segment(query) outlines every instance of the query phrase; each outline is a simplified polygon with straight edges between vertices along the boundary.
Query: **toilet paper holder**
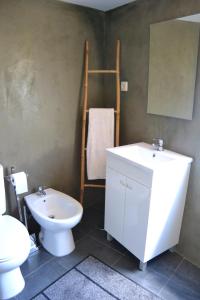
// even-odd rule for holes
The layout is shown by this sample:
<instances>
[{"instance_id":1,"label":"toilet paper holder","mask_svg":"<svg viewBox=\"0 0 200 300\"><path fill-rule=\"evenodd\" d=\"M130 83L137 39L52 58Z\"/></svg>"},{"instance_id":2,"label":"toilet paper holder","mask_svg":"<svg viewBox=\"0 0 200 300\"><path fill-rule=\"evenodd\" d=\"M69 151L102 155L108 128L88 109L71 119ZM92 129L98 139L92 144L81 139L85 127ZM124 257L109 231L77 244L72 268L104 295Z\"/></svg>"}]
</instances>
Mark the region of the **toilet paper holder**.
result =
<instances>
[{"instance_id":1,"label":"toilet paper holder","mask_svg":"<svg viewBox=\"0 0 200 300\"><path fill-rule=\"evenodd\" d=\"M19 194L21 193L17 193L16 188L15 182L12 176L13 175L15 171L15 167L12 166L10 169L11 171L10 170L10 175L4 176L5 179L13 186L15 193L15 195L17 206L18 211L20 220L23 224L24 223L23 214L22 216L22 211L20 203L20 199ZM28 175L25 171L26 177L28 177Z\"/></svg>"},{"instance_id":2,"label":"toilet paper holder","mask_svg":"<svg viewBox=\"0 0 200 300\"><path fill-rule=\"evenodd\" d=\"M14 182L12 179L13 179L11 175L15 173L15 167L13 166L11 166L10 171L10 175L4 176L5 179L15 187ZM29 175L26 171L25 173L28 178Z\"/></svg>"},{"instance_id":3,"label":"toilet paper holder","mask_svg":"<svg viewBox=\"0 0 200 300\"><path fill-rule=\"evenodd\" d=\"M11 175L15 173L15 168L16 167L12 166L10 168L10 175L4 176L5 179L10 183L11 183Z\"/></svg>"}]
</instances>

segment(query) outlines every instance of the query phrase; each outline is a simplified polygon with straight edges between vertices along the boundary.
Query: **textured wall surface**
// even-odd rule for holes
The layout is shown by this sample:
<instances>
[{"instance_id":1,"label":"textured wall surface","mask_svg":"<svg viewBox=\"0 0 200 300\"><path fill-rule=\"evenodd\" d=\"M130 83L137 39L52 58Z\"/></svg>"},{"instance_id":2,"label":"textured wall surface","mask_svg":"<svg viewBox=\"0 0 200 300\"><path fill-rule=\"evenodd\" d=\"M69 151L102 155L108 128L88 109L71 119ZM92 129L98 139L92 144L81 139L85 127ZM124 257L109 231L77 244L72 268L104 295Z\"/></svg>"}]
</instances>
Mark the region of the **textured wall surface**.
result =
<instances>
[{"instance_id":1,"label":"textured wall surface","mask_svg":"<svg viewBox=\"0 0 200 300\"><path fill-rule=\"evenodd\" d=\"M189 121L147 114L148 84L149 48L149 24L157 22L197 13L200 13L200 1L192 0L142 0L111 12L107 16L107 51L109 55L109 63L112 59L111 49L113 49L114 42L116 38L120 38L122 43L122 80L129 80L129 92L122 95L122 116L121 143L126 144L141 141L151 142L152 138L160 136L165 140L166 148L191 156L194 160L191 171L189 187L184 215L180 244L178 250L185 256L194 262L200 264L200 180L200 61L199 61L196 84L193 120ZM107 98L112 100L112 95L107 88Z\"/></svg>"},{"instance_id":2,"label":"textured wall surface","mask_svg":"<svg viewBox=\"0 0 200 300\"><path fill-rule=\"evenodd\" d=\"M0 132L0 161L6 170L15 165L17 171L26 170L29 174L28 178L30 190L42 184L56 188L73 196L77 196L79 188L80 137L81 123L81 91L83 75L83 52L85 39L89 39L92 49L91 64L99 67L102 63L104 39L104 14L93 10L79 7L52 0L0 0L0 39L1 43L0 52L0 119L1 123ZM102 100L102 82L96 79L91 81L90 98L96 100L98 106L98 101ZM15 206L12 200L8 198L8 207Z\"/></svg>"},{"instance_id":3,"label":"textured wall surface","mask_svg":"<svg viewBox=\"0 0 200 300\"><path fill-rule=\"evenodd\" d=\"M83 63L83 45L85 38L89 39L93 47L92 64L99 68L105 59L108 67L113 67L114 61L113 53L116 39L120 37L122 44L122 79L129 81L129 92L122 94L122 101L121 144L126 144L141 141L151 142L152 137L160 136L164 138L167 148L194 157L194 162L192 166L179 248L179 252L196 263L200 264L200 131L200 61L198 68L195 95L193 121L187 121L147 114L148 69L149 61L149 24L200 12L200 1L194 0L142 0L111 12L105 15L93 10L81 8L52 0L0 0L0 7L0 119L1 123L0 132L0 161L6 170L13 165L19 170L26 170L29 174L29 181L30 191L40 184L51 186L74 196L78 195L79 182L80 140L81 121L80 112ZM106 93L103 95L101 82L95 79L91 81L90 99L98 106L103 97L111 107L114 97L114 80L105 80ZM106 27L107 56L103 51L105 23Z\"/></svg>"}]
</instances>

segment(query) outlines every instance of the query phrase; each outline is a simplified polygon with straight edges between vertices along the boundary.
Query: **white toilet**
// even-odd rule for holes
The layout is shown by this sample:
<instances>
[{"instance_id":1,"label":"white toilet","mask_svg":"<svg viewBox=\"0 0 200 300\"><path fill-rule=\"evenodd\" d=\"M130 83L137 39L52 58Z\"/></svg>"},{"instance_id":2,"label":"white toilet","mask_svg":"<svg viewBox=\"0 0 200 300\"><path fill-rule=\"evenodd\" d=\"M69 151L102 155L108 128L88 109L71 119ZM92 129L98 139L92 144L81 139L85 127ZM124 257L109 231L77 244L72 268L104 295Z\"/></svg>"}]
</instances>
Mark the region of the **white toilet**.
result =
<instances>
[{"instance_id":1,"label":"white toilet","mask_svg":"<svg viewBox=\"0 0 200 300\"><path fill-rule=\"evenodd\" d=\"M46 250L52 254L56 256L64 256L70 253L74 250L75 246L73 237L71 229L79 223L81 219L83 213L83 209L80 203L71 197L63 193L50 188L45 190L43 194L34 193L25 197L26 203L32 214L34 218L39 224L41 227L41 231L39 237L41 243Z\"/></svg>"},{"instance_id":2,"label":"white toilet","mask_svg":"<svg viewBox=\"0 0 200 300\"><path fill-rule=\"evenodd\" d=\"M30 240L28 232L25 226L20 222L16 219L8 215L3 215L6 210L6 204L3 172L3 168L0 164L0 299L8 299L17 295L24 289L25 283L19 267L27 258L29 254L30 248Z\"/></svg>"}]
</instances>

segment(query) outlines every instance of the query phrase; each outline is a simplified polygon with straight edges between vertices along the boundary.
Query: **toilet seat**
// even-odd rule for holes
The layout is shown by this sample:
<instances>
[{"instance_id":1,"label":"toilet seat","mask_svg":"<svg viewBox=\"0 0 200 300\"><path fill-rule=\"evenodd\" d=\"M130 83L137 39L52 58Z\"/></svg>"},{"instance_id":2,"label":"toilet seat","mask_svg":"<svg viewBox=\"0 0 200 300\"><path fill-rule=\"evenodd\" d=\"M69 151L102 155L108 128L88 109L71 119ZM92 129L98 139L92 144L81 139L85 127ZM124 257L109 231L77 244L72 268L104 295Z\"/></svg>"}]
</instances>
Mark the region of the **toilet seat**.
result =
<instances>
[{"instance_id":1,"label":"toilet seat","mask_svg":"<svg viewBox=\"0 0 200 300\"><path fill-rule=\"evenodd\" d=\"M0 252L0 264L4 262L8 261L18 256L22 252L26 251L27 247L30 247L30 243L29 236L27 232L26 227L16 219L10 216L6 215L2 216L0 216L0 245L1 243Z\"/></svg>"}]
</instances>

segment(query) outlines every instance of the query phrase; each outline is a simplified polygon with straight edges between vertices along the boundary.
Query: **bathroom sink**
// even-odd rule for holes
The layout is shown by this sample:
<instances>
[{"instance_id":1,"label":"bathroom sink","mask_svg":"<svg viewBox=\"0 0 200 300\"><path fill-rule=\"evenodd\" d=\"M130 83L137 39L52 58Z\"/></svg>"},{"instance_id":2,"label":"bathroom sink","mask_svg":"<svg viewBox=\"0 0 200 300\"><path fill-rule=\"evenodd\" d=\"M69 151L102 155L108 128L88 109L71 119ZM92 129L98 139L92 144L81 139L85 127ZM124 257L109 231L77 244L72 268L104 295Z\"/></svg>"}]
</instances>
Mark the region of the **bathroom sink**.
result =
<instances>
[{"instance_id":1,"label":"bathroom sink","mask_svg":"<svg viewBox=\"0 0 200 300\"><path fill-rule=\"evenodd\" d=\"M160 151L155 150L153 146L145 143L134 144L107 149L106 176L105 226L106 232L119 242L140 260L139 267L142 271L146 268L146 262L178 244L185 202L192 158L167 150Z\"/></svg>"},{"instance_id":2,"label":"bathroom sink","mask_svg":"<svg viewBox=\"0 0 200 300\"><path fill-rule=\"evenodd\" d=\"M154 170L154 169L162 166L167 163L175 162L179 161L192 162L192 158L167 150L161 151L156 151L152 145L145 143L137 143L135 144L123 146L107 149L108 153L111 153L134 164L145 167L149 169Z\"/></svg>"}]
</instances>

